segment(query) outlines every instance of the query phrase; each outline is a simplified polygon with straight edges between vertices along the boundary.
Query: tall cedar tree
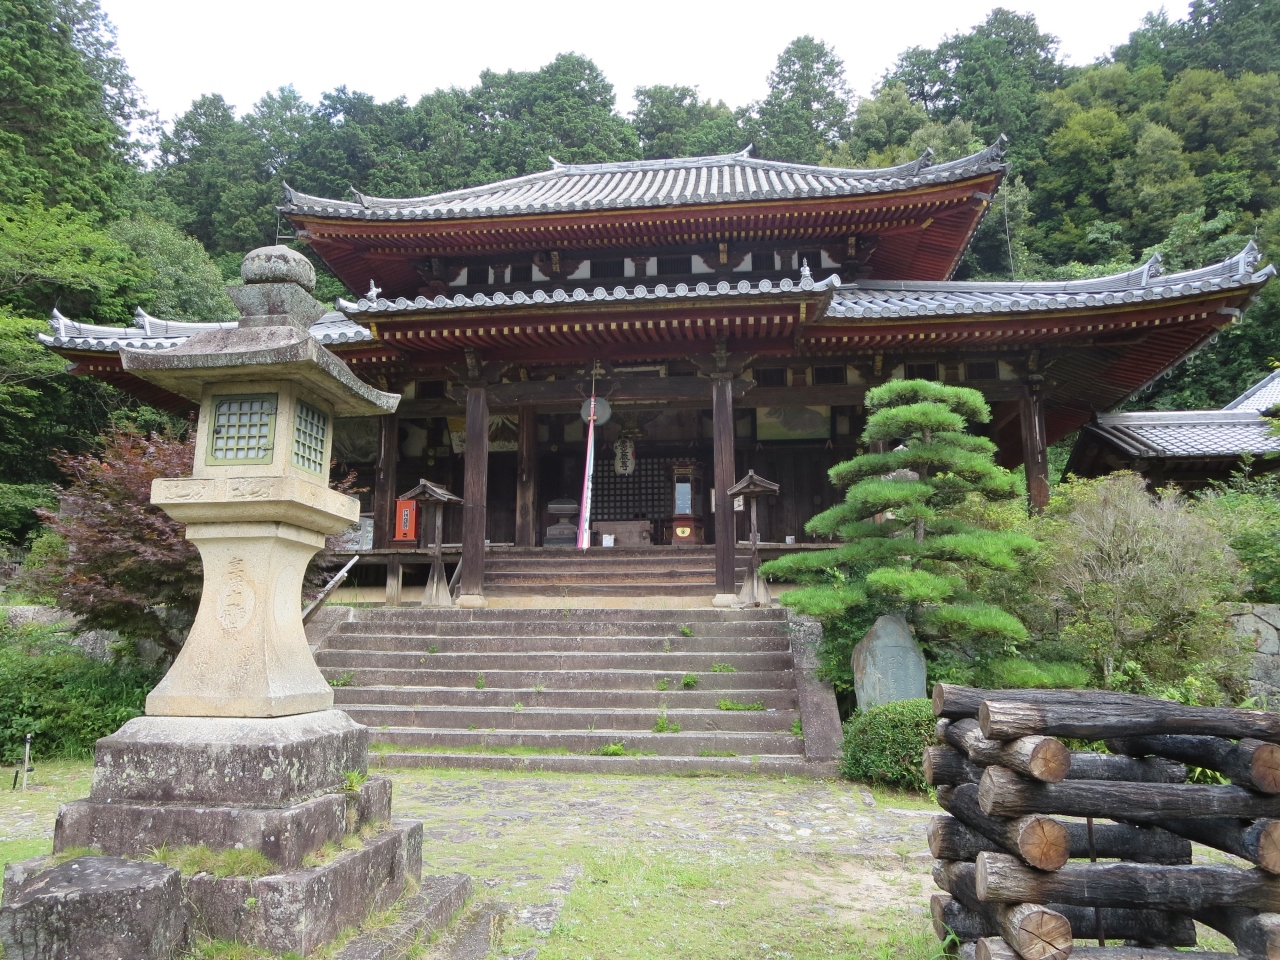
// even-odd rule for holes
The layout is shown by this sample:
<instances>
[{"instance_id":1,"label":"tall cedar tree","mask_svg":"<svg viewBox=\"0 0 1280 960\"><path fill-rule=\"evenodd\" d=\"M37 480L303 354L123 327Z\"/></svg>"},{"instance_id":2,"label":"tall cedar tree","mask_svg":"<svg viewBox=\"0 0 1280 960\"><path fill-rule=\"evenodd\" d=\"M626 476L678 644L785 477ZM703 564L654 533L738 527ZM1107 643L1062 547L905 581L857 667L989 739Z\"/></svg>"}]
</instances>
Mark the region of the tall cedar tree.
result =
<instances>
[{"instance_id":1,"label":"tall cedar tree","mask_svg":"<svg viewBox=\"0 0 1280 960\"><path fill-rule=\"evenodd\" d=\"M858 606L901 612L929 634L953 640L1023 640L1027 630L1013 615L976 599L966 587L964 574L975 568L1016 570L1020 556L1035 549L1035 542L1021 535L982 529L956 519L948 510L973 494L994 501L1017 496L1012 474L994 464L995 444L965 431L968 424L989 422L990 410L979 391L918 380L893 381L868 391L865 402L869 415L862 439L867 444L899 445L888 452L863 454L830 469L832 483L846 490L845 500L812 518L805 527L811 535L840 537L845 543L828 551L796 553L766 564L762 572L774 579L809 584L781 596L784 604L814 616L832 617Z\"/></svg>"}]
</instances>

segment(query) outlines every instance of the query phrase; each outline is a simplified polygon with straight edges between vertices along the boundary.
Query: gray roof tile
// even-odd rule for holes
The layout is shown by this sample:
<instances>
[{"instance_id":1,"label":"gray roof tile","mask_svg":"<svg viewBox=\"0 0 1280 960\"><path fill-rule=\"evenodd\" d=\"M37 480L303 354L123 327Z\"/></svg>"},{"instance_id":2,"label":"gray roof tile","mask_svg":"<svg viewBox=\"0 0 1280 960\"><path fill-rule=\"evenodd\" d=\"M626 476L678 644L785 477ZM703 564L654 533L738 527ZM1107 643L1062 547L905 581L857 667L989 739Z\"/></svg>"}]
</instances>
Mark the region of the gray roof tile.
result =
<instances>
[{"instance_id":1,"label":"gray roof tile","mask_svg":"<svg viewBox=\"0 0 1280 960\"><path fill-rule=\"evenodd\" d=\"M1234 456L1243 453L1262 454L1280 451L1280 437L1269 436L1270 422L1252 410L1224 410L1220 411L1170 411L1099 414L1096 423L1089 426L1089 430L1103 437L1128 454L1139 457L1173 457L1184 458Z\"/></svg>"},{"instance_id":2,"label":"gray roof tile","mask_svg":"<svg viewBox=\"0 0 1280 960\"><path fill-rule=\"evenodd\" d=\"M1005 138L980 152L951 162L932 164L931 151L914 161L894 167L863 170L821 167L756 159L742 153L705 157L573 165L554 162L550 170L494 183L428 196L398 199L368 197L353 190L355 200L335 200L305 194L285 185L283 213L363 220L418 220L501 216L535 213L868 194L898 191L924 185L946 183L1004 170Z\"/></svg>"},{"instance_id":3,"label":"gray roof tile","mask_svg":"<svg viewBox=\"0 0 1280 960\"><path fill-rule=\"evenodd\" d=\"M1225 406L1224 410L1251 410L1263 412L1271 409L1280 403L1280 369L1264 378L1240 396Z\"/></svg>"},{"instance_id":4,"label":"gray roof tile","mask_svg":"<svg viewBox=\"0 0 1280 960\"><path fill-rule=\"evenodd\" d=\"M92 324L69 320L55 309L51 314L49 322L51 334L39 334L39 339L45 346L97 352L119 352L122 347L147 350L166 349L179 345L195 334L207 330L236 328L239 321L206 322L165 321L151 316L138 308L135 312L133 326L125 327ZM334 310L324 315L311 326L310 332L323 345L371 340L373 334Z\"/></svg>"}]
</instances>

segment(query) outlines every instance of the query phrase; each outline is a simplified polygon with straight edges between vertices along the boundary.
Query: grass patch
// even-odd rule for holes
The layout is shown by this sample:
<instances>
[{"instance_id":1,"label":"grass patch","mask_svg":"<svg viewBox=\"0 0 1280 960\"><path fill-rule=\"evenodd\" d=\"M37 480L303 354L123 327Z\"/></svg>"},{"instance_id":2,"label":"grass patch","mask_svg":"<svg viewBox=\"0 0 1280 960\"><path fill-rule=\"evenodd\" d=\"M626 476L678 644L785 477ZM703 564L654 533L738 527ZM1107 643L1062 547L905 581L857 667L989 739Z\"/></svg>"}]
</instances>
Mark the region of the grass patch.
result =
<instances>
[{"instance_id":1,"label":"grass patch","mask_svg":"<svg viewBox=\"0 0 1280 960\"><path fill-rule=\"evenodd\" d=\"M668 720L667 714L663 711L659 716L653 728L653 732L660 733L679 733L682 727L677 723Z\"/></svg>"},{"instance_id":2,"label":"grass patch","mask_svg":"<svg viewBox=\"0 0 1280 960\"><path fill-rule=\"evenodd\" d=\"M486 685L484 675L482 672L477 674L474 685L476 690L484 690Z\"/></svg>"},{"instance_id":3,"label":"grass patch","mask_svg":"<svg viewBox=\"0 0 1280 960\"><path fill-rule=\"evenodd\" d=\"M694 689L697 685L700 679L698 675L690 673L686 673L681 680L681 684L685 689L690 690Z\"/></svg>"},{"instance_id":4,"label":"grass patch","mask_svg":"<svg viewBox=\"0 0 1280 960\"><path fill-rule=\"evenodd\" d=\"M656 689L659 691L668 691L670 684L670 679L665 677L657 680Z\"/></svg>"},{"instance_id":5,"label":"grass patch","mask_svg":"<svg viewBox=\"0 0 1280 960\"><path fill-rule=\"evenodd\" d=\"M145 859L170 866L187 876L207 872L217 877L239 876L258 877L280 872L280 868L262 853L251 849L235 849L213 850L204 845L172 848L165 846L151 849Z\"/></svg>"},{"instance_id":6,"label":"grass patch","mask_svg":"<svg viewBox=\"0 0 1280 960\"><path fill-rule=\"evenodd\" d=\"M720 710L729 711L762 711L766 708L762 701L749 704L745 704L732 699L722 699L717 701L717 706Z\"/></svg>"},{"instance_id":7,"label":"grass patch","mask_svg":"<svg viewBox=\"0 0 1280 960\"><path fill-rule=\"evenodd\" d=\"M682 637L694 637L694 632L691 626L687 624L683 624L678 628L679 632Z\"/></svg>"},{"instance_id":8,"label":"grass patch","mask_svg":"<svg viewBox=\"0 0 1280 960\"><path fill-rule=\"evenodd\" d=\"M591 755L604 756L628 756L635 757L656 755L656 751L643 751L636 749L629 749L621 742L613 742L590 752Z\"/></svg>"},{"instance_id":9,"label":"grass patch","mask_svg":"<svg viewBox=\"0 0 1280 960\"><path fill-rule=\"evenodd\" d=\"M328 684L334 688L340 688L352 685L354 675L352 671L348 671L335 678L328 680Z\"/></svg>"},{"instance_id":10,"label":"grass patch","mask_svg":"<svg viewBox=\"0 0 1280 960\"><path fill-rule=\"evenodd\" d=\"M737 672L735 667L728 663L714 663L711 669L713 673L735 673Z\"/></svg>"},{"instance_id":11,"label":"grass patch","mask_svg":"<svg viewBox=\"0 0 1280 960\"><path fill-rule=\"evenodd\" d=\"M344 786L344 790L351 791L358 791L368 780L368 773L357 771L345 771L343 774Z\"/></svg>"},{"instance_id":12,"label":"grass patch","mask_svg":"<svg viewBox=\"0 0 1280 960\"><path fill-rule=\"evenodd\" d=\"M791 734L799 738L803 738L803 729L801 720L798 716L793 722L791 726Z\"/></svg>"},{"instance_id":13,"label":"grass patch","mask_svg":"<svg viewBox=\"0 0 1280 960\"><path fill-rule=\"evenodd\" d=\"M705 748L699 751L699 756L708 758L719 757L734 757L738 756L737 752L725 750L713 750Z\"/></svg>"}]
</instances>

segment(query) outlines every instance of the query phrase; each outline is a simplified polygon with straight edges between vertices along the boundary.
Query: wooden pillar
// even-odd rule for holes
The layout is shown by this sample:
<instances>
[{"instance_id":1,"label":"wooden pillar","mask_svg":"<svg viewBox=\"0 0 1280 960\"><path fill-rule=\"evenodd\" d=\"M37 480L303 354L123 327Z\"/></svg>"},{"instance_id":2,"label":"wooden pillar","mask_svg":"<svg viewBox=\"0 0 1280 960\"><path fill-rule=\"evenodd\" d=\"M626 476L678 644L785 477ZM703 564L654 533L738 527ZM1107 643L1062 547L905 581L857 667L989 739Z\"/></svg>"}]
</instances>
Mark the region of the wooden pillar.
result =
<instances>
[{"instance_id":1,"label":"wooden pillar","mask_svg":"<svg viewBox=\"0 0 1280 960\"><path fill-rule=\"evenodd\" d=\"M1040 513L1048 506L1050 492L1049 488L1046 438L1043 401L1040 383L1034 381L1027 384L1019 406L1025 474L1028 493L1028 508L1031 513Z\"/></svg>"},{"instance_id":2,"label":"wooden pillar","mask_svg":"<svg viewBox=\"0 0 1280 960\"><path fill-rule=\"evenodd\" d=\"M460 595L483 596L486 525L488 447L488 401L486 389L482 386L468 386L466 408L466 439L461 572L459 590Z\"/></svg>"},{"instance_id":3,"label":"wooden pillar","mask_svg":"<svg viewBox=\"0 0 1280 960\"><path fill-rule=\"evenodd\" d=\"M384 549L391 545L391 535L395 508L397 463L398 459L398 418L394 413L380 416L380 446L373 493L373 548Z\"/></svg>"},{"instance_id":4,"label":"wooden pillar","mask_svg":"<svg viewBox=\"0 0 1280 960\"><path fill-rule=\"evenodd\" d=\"M517 474L515 524L515 545L523 547L532 547L536 545L537 527L537 425L536 408L530 405L519 407L517 454Z\"/></svg>"},{"instance_id":5,"label":"wooden pillar","mask_svg":"<svg viewBox=\"0 0 1280 960\"><path fill-rule=\"evenodd\" d=\"M728 491L736 482L732 396L732 376L716 375L712 377L713 391L714 483L716 509L715 518L715 546L717 594L735 594L735 518Z\"/></svg>"}]
</instances>

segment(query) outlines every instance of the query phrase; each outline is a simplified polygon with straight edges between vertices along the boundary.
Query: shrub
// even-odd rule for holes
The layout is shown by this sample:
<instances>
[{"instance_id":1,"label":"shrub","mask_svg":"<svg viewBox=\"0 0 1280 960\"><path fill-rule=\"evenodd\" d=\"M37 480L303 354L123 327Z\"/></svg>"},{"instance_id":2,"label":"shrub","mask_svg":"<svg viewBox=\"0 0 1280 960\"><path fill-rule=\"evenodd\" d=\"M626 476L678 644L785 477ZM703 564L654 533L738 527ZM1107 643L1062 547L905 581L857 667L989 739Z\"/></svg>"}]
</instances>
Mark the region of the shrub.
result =
<instances>
[{"instance_id":1,"label":"shrub","mask_svg":"<svg viewBox=\"0 0 1280 960\"><path fill-rule=\"evenodd\" d=\"M1273 475L1254 478L1246 474L1233 478L1231 483L1213 487L1200 494L1195 505L1197 513L1208 520L1227 540L1247 572L1250 582L1243 599L1258 603L1280 603L1280 478Z\"/></svg>"},{"instance_id":2,"label":"shrub","mask_svg":"<svg viewBox=\"0 0 1280 960\"><path fill-rule=\"evenodd\" d=\"M95 741L143 712L147 693L161 677L160 670L127 663L105 663L92 659L78 649L63 642L48 628L30 626L0 633L0 762L9 763L21 760L25 734L34 733L33 754L40 758L80 758L90 755Z\"/></svg>"},{"instance_id":3,"label":"shrub","mask_svg":"<svg viewBox=\"0 0 1280 960\"><path fill-rule=\"evenodd\" d=\"M922 762L924 748L934 742L936 721L930 699L917 699L892 702L856 714L844 724L842 772L848 779L874 782L907 789L926 790Z\"/></svg>"}]
</instances>

